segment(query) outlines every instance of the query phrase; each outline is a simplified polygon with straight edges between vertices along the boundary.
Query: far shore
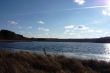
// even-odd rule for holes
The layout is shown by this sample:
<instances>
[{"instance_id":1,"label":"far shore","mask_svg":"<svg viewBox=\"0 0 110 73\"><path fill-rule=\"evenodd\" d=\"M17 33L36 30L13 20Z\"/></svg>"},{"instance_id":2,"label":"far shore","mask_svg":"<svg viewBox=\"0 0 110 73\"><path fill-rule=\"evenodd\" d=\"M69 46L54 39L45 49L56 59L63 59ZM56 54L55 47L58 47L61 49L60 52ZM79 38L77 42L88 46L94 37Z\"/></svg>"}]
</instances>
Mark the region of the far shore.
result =
<instances>
[{"instance_id":1,"label":"far shore","mask_svg":"<svg viewBox=\"0 0 110 73\"><path fill-rule=\"evenodd\" d=\"M110 42L98 42L90 41L86 41L83 39L81 39L82 40L84 41L79 41L81 40L79 39L59 39L55 40L57 39L51 39L49 40L0 40L1 44L3 41L3 43L12 42L75 42L86 43L110 43ZM74 41L74 40L75 40L76 41Z\"/></svg>"},{"instance_id":2,"label":"far shore","mask_svg":"<svg viewBox=\"0 0 110 73\"><path fill-rule=\"evenodd\" d=\"M1 30L0 31L0 42L23 42L21 41L26 42L36 41L49 42L83 42L96 43L110 43L110 37L106 37L92 38L40 38L36 37L38 38L33 37L29 38L30 37L25 37L24 35L18 34L12 31L7 30L3 29Z\"/></svg>"}]
</instances>

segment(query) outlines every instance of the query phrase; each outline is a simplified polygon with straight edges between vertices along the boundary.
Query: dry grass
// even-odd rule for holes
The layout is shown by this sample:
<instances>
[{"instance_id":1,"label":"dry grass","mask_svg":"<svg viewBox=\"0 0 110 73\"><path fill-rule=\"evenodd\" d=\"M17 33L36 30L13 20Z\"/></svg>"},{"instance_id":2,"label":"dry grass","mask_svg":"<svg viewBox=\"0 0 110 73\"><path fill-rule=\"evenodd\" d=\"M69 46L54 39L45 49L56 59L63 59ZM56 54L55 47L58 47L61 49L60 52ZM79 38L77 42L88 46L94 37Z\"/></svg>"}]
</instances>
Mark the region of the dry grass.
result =
<instances>
[{"instance_id":1,"label":"dry grass","mask_svg":"<svg viewBox=\"0 0 110 73\"><path fill-rule=\"evenodd\" d=\"M101 61L87 60L80 60L73 58L69 58L62 56L58 55L60 56L53 55L55 56L51 55L46 55L46 56L44 55L34 54L27 52L16 52L12 53L14 52L5 51L1 51L0 54L0 73L110 73L110 63L108 62Z\"/></svg>"}]
</instances>

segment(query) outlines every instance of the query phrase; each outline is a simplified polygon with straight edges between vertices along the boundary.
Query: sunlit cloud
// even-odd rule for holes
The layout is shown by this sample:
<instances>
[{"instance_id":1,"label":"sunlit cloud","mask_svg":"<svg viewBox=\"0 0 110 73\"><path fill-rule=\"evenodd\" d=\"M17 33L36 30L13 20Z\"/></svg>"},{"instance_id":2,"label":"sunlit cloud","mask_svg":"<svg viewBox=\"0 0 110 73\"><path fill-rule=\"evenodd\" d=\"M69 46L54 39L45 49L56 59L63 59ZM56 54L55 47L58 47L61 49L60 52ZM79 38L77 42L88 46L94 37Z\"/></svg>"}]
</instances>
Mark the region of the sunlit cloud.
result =
<instances>
[{"instance_id":1,"label":"sunlit cloud","mask_svg":"<svg viewBox=\"0 0 110 73\"><path fill-rule=\"evenodd\" d=\"M83 5L85 2L85 0L72 0L79 5Z\"/></svg>"},{"instance_id":2,"label":"sunlit cloud","mask_svg":"<svg viewBox=\"0 0 110 73\"><path fill-rule=\"evenodd\" d=\"M9 20L8 23L14 25L19 24L17 22L13 20Z\"/></svg>"},{"instance_id":3,"label":"sunlit cloud","mask_svg":"<svg viewBox=\"0 0 110 73\"><path fill-rule=\"evenodd\" d=\"M36 22L39 24L45 24L45 22L41 20Z\"/></svg>"},{"instance_id":4,"label":"sunlit cloud","mask_svg":"<svg viewBox=\"0 0 110 73\"><path fill-rule=\"evenodd\" d=\"M102 14L106 16L110 16L110 8L109 8L102 10Z\"/></svg>"},{"instance_id":5,"label":"sunlit cloud","mask_svg":"<svg viewBox=\"0 0 110 73\"><path fill-rule=\"evenodd\" d=\"M38 29L39 31L48 32L50 31L50 29L42 27L39 27Z\"/></svg>"},{"instance_id":6,"label":"sunlit cloud","mask_svg":"<svg viewBox=\"0 0 110 73\"><path fill-rule=\"evenodd\" d=\"M102 14L106 16L110 16L110 0L107 0L106 3L106 5L109 7L106 7L106 8L102 10Z\"/></svg>"}]
</instances>

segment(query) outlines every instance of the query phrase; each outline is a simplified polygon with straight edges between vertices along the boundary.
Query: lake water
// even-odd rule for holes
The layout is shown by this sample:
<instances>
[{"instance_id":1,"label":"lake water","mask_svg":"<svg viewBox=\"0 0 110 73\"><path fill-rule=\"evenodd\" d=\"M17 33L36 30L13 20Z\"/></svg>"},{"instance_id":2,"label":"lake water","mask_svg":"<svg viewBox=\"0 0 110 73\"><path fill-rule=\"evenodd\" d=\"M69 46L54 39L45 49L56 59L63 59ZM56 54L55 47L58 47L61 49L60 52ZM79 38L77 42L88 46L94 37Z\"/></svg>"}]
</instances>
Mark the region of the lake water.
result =
<instances>
[{"instance_id":1,"label":"lake water","mask_svg":"<svg viewBox=\"0 0 110 73\"><path fill-rule=\"evenodd\" d=\"M94 59L101 60L110 61L110 44L108 43L88 43L72 42L10 42L12 43L8 42L6 44L6 42L4 43L0 43L0 48L8 49L21 50L26 51L39 52L43 52L44 47L47 52L48 53L63 54L63 55L73 57L87 59Z\"/></svg>"}]
</instances>

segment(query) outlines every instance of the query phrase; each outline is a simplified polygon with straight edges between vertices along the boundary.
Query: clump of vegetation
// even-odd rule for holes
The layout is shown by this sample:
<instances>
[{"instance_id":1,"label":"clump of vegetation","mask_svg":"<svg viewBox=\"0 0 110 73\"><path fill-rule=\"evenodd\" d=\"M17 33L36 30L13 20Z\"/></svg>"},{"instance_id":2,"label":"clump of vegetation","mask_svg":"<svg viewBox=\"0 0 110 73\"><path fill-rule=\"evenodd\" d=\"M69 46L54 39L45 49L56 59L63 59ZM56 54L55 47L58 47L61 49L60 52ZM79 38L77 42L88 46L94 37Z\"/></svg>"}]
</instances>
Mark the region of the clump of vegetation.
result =
<instances>
[{"instance_id":1,"label":"clump of vegetation","mask_svg":"<svg viewBox=\"0 0 110 73\"><path fill-rule=\"evenodd\" d=\"M43 55L37 54L26 52L16 52L4 51L0 51L0 73L110 73L110 63L108 62L101 61L87 60L80 60L73 58L68 58L64 56L58 55Z\"/></svg>"}]
</instances>

